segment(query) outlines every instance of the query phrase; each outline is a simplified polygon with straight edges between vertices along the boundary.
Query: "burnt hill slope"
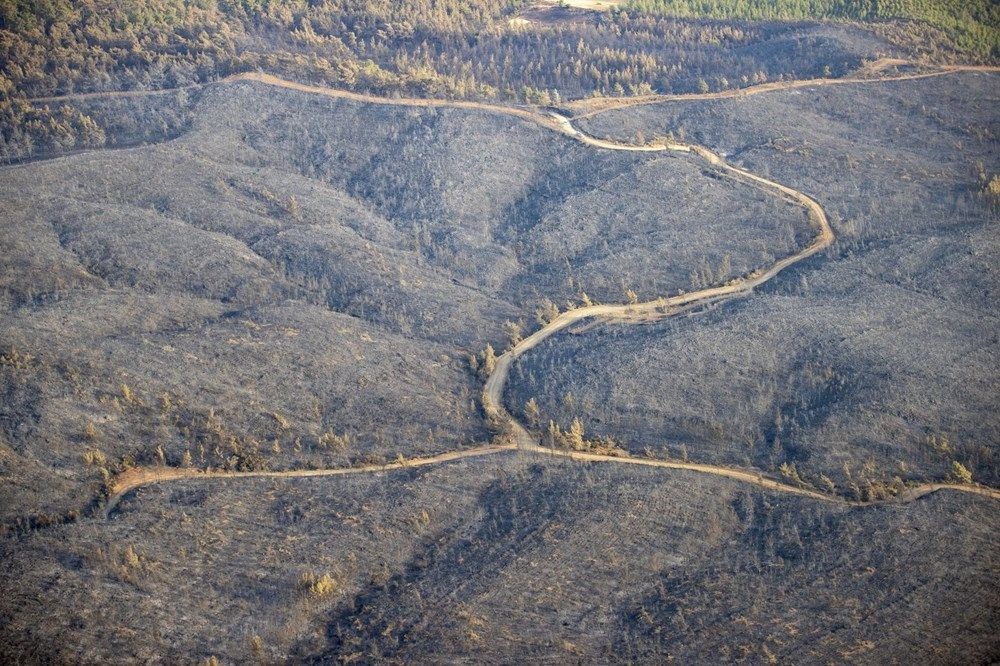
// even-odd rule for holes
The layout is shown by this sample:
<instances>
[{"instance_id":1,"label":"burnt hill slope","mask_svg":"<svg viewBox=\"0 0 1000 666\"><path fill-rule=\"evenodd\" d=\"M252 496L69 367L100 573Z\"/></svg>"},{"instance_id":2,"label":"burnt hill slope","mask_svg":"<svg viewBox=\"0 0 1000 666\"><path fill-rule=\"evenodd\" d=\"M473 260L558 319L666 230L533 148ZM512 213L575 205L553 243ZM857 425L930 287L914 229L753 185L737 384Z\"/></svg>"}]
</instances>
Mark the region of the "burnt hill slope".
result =
<instances>
[{"instance_id":1,"label":"burnt hill slope","mask_svg":"<svg viewBox=\"0 0 1000 666\"><path fill-rule=\"evenodd\" d=\"M467 369L466 355L490 342L502 349L505 320L534 326L535 310L548 299L561 305L585 292L598 299L621 300L627 288L648 299L684 287L692 269L742 274L796 249L810 233L801 211L750 186L709 177L693 159L598 150L520 119L480 111L397 107L327 98L255 83L233 82L204 89L196 98L187 132L160 144L82 154L6 168L0 174L4 245L2 293L7 314L0 330L5 391L3 443L10 479L24 465L37 492L9 491L8 517L71 508L96 492L103 469L161 462L238 469L285 469L427 454L486 439L478 408L479 381ZM43 489L57 478L73 499Z\"/></svg>"},{"instance_id":2,"label":"burnt hill slope","mask_svg":"<svg viewBox=\"0 0 1000 666\"><path fill-rule=\"evenodd\" d=\"M998 244L995 206L983 195L980 175L1000 171L995 150L997 76L964 73L930 80L771 93L738 100L664 104L606 113L579 121L587 131L625 137L634 132L680 134L726 153L729 160L815 196L827 212L838 239L826 256L796 267L751 299L710 313L644 329L620 327L552 340L514 369L507 404L518 411L530 397L537 397L544 416L565 424L579 415L591 433L616 436L636 453L648 448L672 455L773 469L788 462L817 481L824 473L844 489L893 479L940 478L955 460L973 469L973 477L992 484L998 479L997 371L1000 361L997 335Z\"/></svg>"}]
</instances>

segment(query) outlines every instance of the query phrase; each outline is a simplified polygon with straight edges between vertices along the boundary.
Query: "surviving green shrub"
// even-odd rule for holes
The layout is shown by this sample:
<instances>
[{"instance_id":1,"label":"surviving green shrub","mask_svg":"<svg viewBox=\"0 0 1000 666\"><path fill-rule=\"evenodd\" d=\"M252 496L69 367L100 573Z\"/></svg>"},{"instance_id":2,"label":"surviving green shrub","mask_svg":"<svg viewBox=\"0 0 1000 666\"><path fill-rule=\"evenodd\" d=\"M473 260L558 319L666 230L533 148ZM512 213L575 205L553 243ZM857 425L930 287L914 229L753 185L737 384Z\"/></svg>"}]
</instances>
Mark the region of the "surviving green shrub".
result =
<instances>
[{"instance_id":1,"label":"surviving green shrub","mask_svg":"<svg viewBox=\"0 0 1000 666\"><path fill-rule=\"evenodd\" d=\"M537 428L540 423L540 410L537 402L534 397L526 402L524 410L524 416L530 428Z\"/></svg>"},{"instance_id":2,"label":"surviving green shrub","mask_svg":"<svg viewBox=\"0 0 1000 666\"><path fill-rule=\"evenodd\" d=\"M106 457L98 448L88 449L83 455L83 458L86 465L102 467L106 464Z\"/></svg>"},{"instance_id":3,"label":"surviving green shrub","mask_svg":"<svg viewBox=\"0 0 1000 666\"><path fill-rule=\"evenodd\" d=\"M331 597L337 590L338 586L337 581L329 573L325 573L321 576L311 572L303 573L299 580L299 589L307 593L308 597L315 600L320 600Z\"/></svg>"},{"instance_id":4,"label":"surviving green shrub","mask_svg":"<svg viewBox=\"0 0 1000 666\"><path fill-rule=\"evenodd\" d=\"M510 321L506 321L503 326L509 341L510 348L515 347L523 338L523 330L521 325L515 322Z\"/></svg>"},{"instance_id":5,"label":"surviving green shrub","mask_svg":"<svg viewBox=\"0 0 1000 666\"><path fill-rule=\"evenodd\" d=\"M949 476L950 480L958 483L967 484L973 483L973 477L971 471L958 461L952 461Z\"/></svg>"},{"instance_id":6,"label":"surviving green shrub","mask_svg":"<svg viewBox=\"0 0 1000 666\"><path fill-rule=\"evenodd\" d=\"M487 377L492 374L495 369L497 358L494 350L491 344L488 343L482 353L482 358L480 366L481 372L484 377Z\"/></svg>"},{"instance_id":7,"label":"surviving green shrub","mask_svg":"<svg viewBox=\"0 0 1000 666\"><path fill-rule=\"evenodd\" d=\"M551 448L561 448L573 451L592 453L611 456L620 456L625 455L625 451L617 441L610 437L600 437L589 439L585 437L585 428L579 418L575 418L571 424L569 429L564 431L555 421L550 421L547 432L547 442Z\"/></svg>"}]
</instances>

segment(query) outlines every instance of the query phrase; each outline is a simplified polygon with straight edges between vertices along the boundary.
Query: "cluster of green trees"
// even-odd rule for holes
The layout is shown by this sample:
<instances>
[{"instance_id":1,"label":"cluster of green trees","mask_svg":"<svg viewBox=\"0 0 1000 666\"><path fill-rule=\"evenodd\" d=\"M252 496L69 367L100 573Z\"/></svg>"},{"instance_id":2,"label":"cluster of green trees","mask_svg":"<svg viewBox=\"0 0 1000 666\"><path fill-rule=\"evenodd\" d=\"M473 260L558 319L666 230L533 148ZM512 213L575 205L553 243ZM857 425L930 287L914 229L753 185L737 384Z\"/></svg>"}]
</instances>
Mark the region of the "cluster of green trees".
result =
<instances>
[{"instance_id":1,"label":"cluster of green trees","mask_svg":"<svg viewBox=\"0 0 1000 666\"><path fill-rule=\"evenodd\" d=\"M23 157L32 155L62 152L76 148L101 147L105 142L105 133L94 119L75 108L65 104L52 107L37 108L24 100L16 97L0 102L0 127L4 128L0 136L0 157Z\"/></svg>"},{"instance_id":2,"label":"cluster of green trees","mask_svg":"<svg viewBox=\"0 0 1000 666\"><path fill-rule=\"evenodd\" d=\"M541 25L513 21L525 0L165 0L0 0L0 152L7 157L45 153L67 146L93 146L100 136L84 119L60 107L25 106L24 98L85 91L172 88L257 69L300 80L373 93L551 103L591 95L626 95L719 89L788 76L837 75L857 64L847 55L832 60L803 50L743 48L774 36L774 26L681 20L667 16L756 18L857 17L909 14L951 26L977 44L994 36L996 7L987 0L972 0L968 6L949 0L936 10L928 0L894 0L908 9L898 11L872 0L633 0L632 6L584 21Z\"/></svg>"},{"instance_id":3,"label":"cluster of green trees","mask_svg":"<svg viewBox=\"0 0 1000 666\"><path fill-rule=\"evenodd\" d=\"M838 19L865 21L900 19L922 21L944 32L957 48L983 57L1000 58L1000 4L994 0L629 0L627 8L638 11L677 17L752 20L756 21L773 20Z\"/></svg>"},{"instance_id":4,"label":"cluster of green trees","mask_svg":"<svg viewBox=\"0 0 1000 666\"><path fill-rule=\"evenodd\" d=\"M762 70L790 74L808 64L787 62L767 63L724 55L727 50L759 39L755 28L687 23L656 16L615 12L592 22L527 27L510 21L520 7L518 0L411 0L407 2L306 2L302 0L129 0L119 3L1 0L0 9L0 91L36 96L90 90L174 87L262 67L322 82L371 91L458 97L520 99L547 96L577 97L592 94L630 94L661 90L692 90L700 78L719 79L721 69L734 81Z\"/></svg>"}]
</instances>

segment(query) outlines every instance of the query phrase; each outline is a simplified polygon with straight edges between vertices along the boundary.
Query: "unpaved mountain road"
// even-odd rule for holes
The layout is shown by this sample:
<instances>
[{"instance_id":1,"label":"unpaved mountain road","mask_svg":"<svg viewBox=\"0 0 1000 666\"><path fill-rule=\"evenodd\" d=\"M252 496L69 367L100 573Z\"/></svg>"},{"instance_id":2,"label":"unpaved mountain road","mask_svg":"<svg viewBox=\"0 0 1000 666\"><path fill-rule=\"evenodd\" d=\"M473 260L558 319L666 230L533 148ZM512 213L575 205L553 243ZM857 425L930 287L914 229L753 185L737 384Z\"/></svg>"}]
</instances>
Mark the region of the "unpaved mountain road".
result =
<instances>
[{"instance_id":1,"label":"unpaved mountain road","mask_svg":"<svg viewBox=\"0 0 1000 666\"><path fill-rule=\"evenodd\" d=\"M877 74L890 66L908 66L912 64L902 60L885 58L868 65L860 71L865 76L851 76L840 78L825 78L770 82L751 86L704 93L657 94L628 97L596 97L573 100L562 105L569 112L578 120L611 110L674 101L702 101L739 98L764 93L804 88L886 82L910 81L963 72L976 72L993 73L1000 72L1000 66L950 65L927 71L895 75L875 78Z\"/></svg>"},{"instance_id":2,"label":"unpaved mountain road","mask_svg":"<svg viewBox=\"0 0 1000 666\"><path fill-rule=\"evenodd\" d=\"M497 417L516 422L502 407L503 390L513 363L516 359L556 333L583 319L599 319L607 321L650 320L663 319L675 315L683 306L749 294L753 289L769 280L789 266L813 255L829 246L835 238L824 211L818 203L801 192L728 164L719 156L706 148L692 144L666 143L655 145L631 146L590 137L574 127L568 118L552 114L559 122L560 131L588 145L605 149L645 151L674 151L696 155L725 175L749 183L801 205L818 233L813 241L801 251L780 260L765 270L756 272L750 276L735 279L723 285L665 298L635 304L591 305L566 311L498 357L495 369L486 380L485 391L487 401ZM514 430L519 444L535 440L518 424Z\"/></svg>"},{"instance_id":3,"label":"unpaved mountain road","mask_svg":"<svg viewBox=\"0 0 1000 666\"><path fill-rule=\"evenodd\" d=\"M109 487L109 497L103 509L106 516L110 513L127 493L140 486L182 479L255 478L300 478L379 473L394 470L418 467L483 456L517 449L514 444L492 444L471 448L447 452L431 456L409 459L402 459L381 464L365 465L354 467L303 470L238 472L170 467L134 467L115 477Z\"/></svg>"},{"instance_id":4,"label":"unpaved mountain road","mask_svg":"<svg viewBox=\"0 0 1000 666\"><path fill-rule=\"evenodd\" d=\"M609 462L623 464L632 464L659 468L691 471L719 476L758 486L765 489L850 506L869 506L888 502L903 503L910 502L940 490L954 490L971 493L1000 500L1000 490L982 486L946 483L926 483L909 487L891 500L879 501L864 501L850 500L837 495L824 493L805 487L784 482L765 476L763 472L681 461L639 458L630 456L618 456L552 449L536 445L518 447L532 452L586 462Z\"/></svg>"},{"instance_id":5,"label":"unpaved mountain road","mask_svg":"<svg viewBox=\"0 0 1000 666\"><path fill-rule=\"evenodd\" d=\"M229 76L215 81L157 90L140 90L74 93L56 96L31 98L27 101L36 104L42 104L99 98L106 99L137 97L200 89L245 81L261 83L271 86L309 94L369 104L426 108L452 108L483 111L515 116L554 129L557 121L528 107L517 107L496 105L483 102L426 98L382 97L290 81L263 72L249 72Z\"/></svg>"},{"instance_id":6,"label":"unpaved mountain road","mask_svg":"<svg viewBox=\"0 0 1000 666\"><path fill-rule=\"evenodd\" d=\"M823 208L807 194L726 163L719 155L704 147L692 144L669 142L641 145L632 145L589 136L572 125L572 119L555 112L466 101L378 97L293 82L262 73L246 73L205 85L237 81L252 81L299 92L366 103L401 106L459 108L515 116L563 134L596 149L641 152L675 152L699 158L721 175L752 185L801 206L817 234L805 248L747 276L731 280L727 284L642 303L586 306L565 311L497 358L497 364L484 385L484 408L493 421L502 424L510 443L490 445L378 465L312 470L241 472L164 467L128 469L111 481L104 512L107 516L130 491L142 486L182 479L293 478L373 473L436 464L517 450L589 463L611 463L693 471L732 479L771 490L834 503L859 506L881 503L854 501L765 476L763 472L682 461L606 455L541 447L538 438L503 408L503 392L513 362L546 339L580 321L647 321L672 317L692 305L745 296L788 267L829 247L835 238ZM668 101L721 99L808 86L918 79L962 71L1000 71L1000 68L955 67L930 72L877 79L828 79L780 82L739 90L690 95L662 95L612 100L593 99L567 103L564 108L582 111L574 117L584 117L615 108ZM909 487L887 502L909 502L940 490L956 490L1000 500L1000 490L976 485L931 482ZM162 93L167 91L129 91L105 93L89 93L36 99L32 102L47 102L103 96L130 96Z\"/></svg>"},{"instance_id":7,"label":"unpaved mountain road","mask_svg":"<svg viewBox=\"0 0 1000 666\"><path fill-rule=\"evenodd\" d=\"M858 70L854 76L769 82L751 86L704 93L654 94L630 97L588 97L564 102L559 107L576 119L584 118L615 109L673 101L703 101L735 98L785 90L822 86L866 84L914 80L962 72L1000 72L1000 67L980 65L944 65L925 71L885 76L879 74L889 67L915 67L919 64L899 59L881 58ZM537 112L535 107L513 107L474 101L425 98L399 98L381 97L286 80L263 72L249 72L232 75L213 81L163 89L85 92L36 97L26 100L34 104L57 103L74 100L127 98L166 94L199 89L241 81L253 81L306 93L367 103L398 106L462 108L513 115L550 127L558 120ZM642 149L636 145L631 149Z\"/></svg>"}]
</instances>

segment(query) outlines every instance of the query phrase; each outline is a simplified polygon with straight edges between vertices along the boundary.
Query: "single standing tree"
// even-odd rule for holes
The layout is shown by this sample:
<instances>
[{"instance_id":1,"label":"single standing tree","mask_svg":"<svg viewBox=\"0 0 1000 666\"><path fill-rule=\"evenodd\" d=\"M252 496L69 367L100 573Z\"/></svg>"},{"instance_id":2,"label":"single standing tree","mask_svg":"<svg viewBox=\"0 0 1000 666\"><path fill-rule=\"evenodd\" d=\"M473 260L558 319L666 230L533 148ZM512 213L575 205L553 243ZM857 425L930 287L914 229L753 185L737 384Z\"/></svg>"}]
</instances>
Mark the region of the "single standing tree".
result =
<instances>
[{"instance_id":1,"label":"single standing tree","mask_svg":"<svg viewBox=\"0 0 1000 666\"><path fill-rule=\"evenodd\" d=\"M492 374L496 366L496 354L491 344L487 343L482 355L482 362L481 367L484 374L487 377Z\"/></svg>"},{"instance_id":2,"label":"single standing tree","mask_svg":"<svg viewBox=\"0 0 1000 666\"><path fill-rule=\"evenodd\" d=\"M534 397L525 402L524 415L530 428L538 428L540 421L540 410Z\"/></svg>"},{"instance_id":3,"label":"single standing tree","mask_svg":"<svg viewBox=\"0 0 1000 666\"><path fill-rule=\"evenodd\" d=\"M512 348L522 341L523 337L523 331L521 325L518 323L510 321L506 321L503 326L506 334L508 336L510 348Z\"/></svg>"}]
</instances>

